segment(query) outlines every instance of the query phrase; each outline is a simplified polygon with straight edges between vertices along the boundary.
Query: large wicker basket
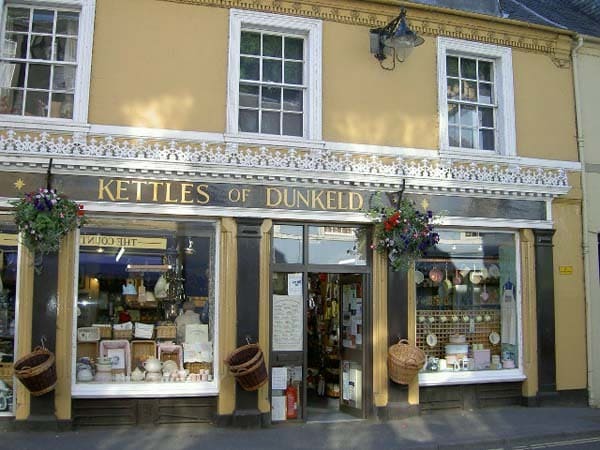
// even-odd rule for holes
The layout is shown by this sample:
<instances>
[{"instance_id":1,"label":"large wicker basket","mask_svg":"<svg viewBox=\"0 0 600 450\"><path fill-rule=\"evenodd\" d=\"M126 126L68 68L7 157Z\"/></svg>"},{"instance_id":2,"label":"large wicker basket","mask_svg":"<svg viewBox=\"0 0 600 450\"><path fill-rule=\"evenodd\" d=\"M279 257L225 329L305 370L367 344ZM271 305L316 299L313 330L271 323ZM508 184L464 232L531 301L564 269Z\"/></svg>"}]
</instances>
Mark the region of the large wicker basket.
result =
<instances>
[{"instance_id":1,"label":"large wicker basket","mask_svg":"<svg viewBox=\"0 0 600 450\"><path fill-rule=\"evenodd\" d=\"M55 358L53 353L43 347L36 347L34 351L17 360L14 364L14 371L15 375L30 392L34 396L40 396L49 392L55 388L57 380Z\"/></svg>"},{"instance_id":2,"label":"large wicker basket","mask_svg":"<svg viewBox=\"0 0 600 450\"><path fill-rule=\"evenodd\" d=\"M402 339L396 344L389 347L388 354L388 364L389 376L392 381L401 384L409 384L423 366L426 360L426 356L424 352L416 346L409 344L408 340Z\"/></svg>"},{"instance_id":3,"label":"large wicker basket","mask_svg":"<svg viewBox=\"0 0 600 450\"><path fill-rule=\"evenodd\" d=\"M236 380L245 391L256 391L268 381L268 375L265 364L263 352L257 344L249 344L238 348L229 354L225 361Z\"/></svg>"}]
</instances>

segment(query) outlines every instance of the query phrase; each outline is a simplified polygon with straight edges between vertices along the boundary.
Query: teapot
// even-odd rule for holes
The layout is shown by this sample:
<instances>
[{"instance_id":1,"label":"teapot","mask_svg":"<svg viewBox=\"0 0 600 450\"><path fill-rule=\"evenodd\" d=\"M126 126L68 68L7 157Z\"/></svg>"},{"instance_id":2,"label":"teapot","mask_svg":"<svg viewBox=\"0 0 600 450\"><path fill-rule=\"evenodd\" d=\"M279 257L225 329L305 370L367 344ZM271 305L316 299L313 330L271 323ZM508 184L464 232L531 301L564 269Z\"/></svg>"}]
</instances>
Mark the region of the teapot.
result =
<instances>
[{"instance_id":1,"label":"teapot","mask_svg":"<svg viewBox=\"0 0 600 450\"><path fill-rule=\"evenodd\" d=\"M136 367L131 373L131 380L134 381L140 381L144 380L145 375L143 371L138 367Z\"/></svg>"},{"instance_id":2,"label":"teapot","mask_svg":"<svg viewBox=\"0 0 600 450\"><path fill-rule=\"evenodd\" d=\"M149 372L161 372L162 366L162 362L156 358L151 357L146 360L143 365L144 365L144 369Z\"/></svg>"}]
</instances>

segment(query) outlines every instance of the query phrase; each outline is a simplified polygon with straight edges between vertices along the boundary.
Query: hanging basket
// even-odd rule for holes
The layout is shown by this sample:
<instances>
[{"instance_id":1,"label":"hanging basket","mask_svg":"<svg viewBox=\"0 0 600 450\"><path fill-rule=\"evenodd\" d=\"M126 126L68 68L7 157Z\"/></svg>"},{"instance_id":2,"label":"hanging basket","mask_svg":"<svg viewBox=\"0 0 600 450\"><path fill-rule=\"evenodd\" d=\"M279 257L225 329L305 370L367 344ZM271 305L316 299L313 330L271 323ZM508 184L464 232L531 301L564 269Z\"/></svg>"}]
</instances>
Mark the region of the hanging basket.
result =
<instances>
[{"instance_id":1,"label":"hanging basket","mask_svg":"<svg viewBox=\"0 0 600 450\"><path fill-rule=\"evenodd\" d=\"M55 388L57 380L55 360L55 355L44 347L36 347L34 351L17 360L14 364L14 374L19 380L30 392L34 396L41 396L51 391Z\"/></svg>"},{"instance_id":2,"label":"hanging basket","mask_svg":"<svg viewBox=\"0 0 600 450\"><path fill-rule=\"evenodd\" d=\"M389 376L391 380L399 384L409 384L426 362L426 356L424 352L416 346L412 345L405 339L401 339L398 343L389 347L388 354L388 364Z\"/></svg>"},{"instance_id":3,"label":"hanging basket","mask_svg":"<svg viewBox=\"0 0 600 450\"><path fill-rule=\"evenodd\" d=\"M257 344L249 344L238 348L229 354L224 362L229 366L230 372L234 375L236 380L245 391L256 391L268 381L268 375L265 364L263 352Z\"/></svg>"}]
</instances>

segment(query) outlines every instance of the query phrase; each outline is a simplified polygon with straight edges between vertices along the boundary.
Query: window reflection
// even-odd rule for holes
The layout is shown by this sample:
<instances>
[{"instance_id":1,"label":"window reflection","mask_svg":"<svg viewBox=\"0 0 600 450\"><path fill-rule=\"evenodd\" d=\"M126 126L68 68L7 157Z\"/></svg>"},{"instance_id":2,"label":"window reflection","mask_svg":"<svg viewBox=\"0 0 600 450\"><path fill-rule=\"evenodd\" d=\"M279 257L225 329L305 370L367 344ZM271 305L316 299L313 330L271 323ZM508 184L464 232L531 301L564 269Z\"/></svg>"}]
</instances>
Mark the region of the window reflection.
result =
<instances>
[{"instance_id":1,"label":"window reflection","mask_svg":"<svg viewBox=\"0 0 600 450\"><path fill-rule=\"evenodd\" d=\"M314 264L358 265L366 265L366 240L364 234L359 233L359 228L353 227L331 226L309 226L309 263Z\"/></svg>"}]
</instances>

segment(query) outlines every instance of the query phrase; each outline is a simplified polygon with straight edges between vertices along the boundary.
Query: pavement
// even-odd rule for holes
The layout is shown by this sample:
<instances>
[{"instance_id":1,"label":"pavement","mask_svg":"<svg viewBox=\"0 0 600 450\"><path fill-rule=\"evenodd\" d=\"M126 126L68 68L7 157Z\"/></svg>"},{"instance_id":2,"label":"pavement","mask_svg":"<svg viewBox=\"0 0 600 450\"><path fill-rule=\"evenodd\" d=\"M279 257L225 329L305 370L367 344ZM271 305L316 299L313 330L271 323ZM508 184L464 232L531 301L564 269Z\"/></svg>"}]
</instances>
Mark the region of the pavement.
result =
<instances>
[{"instance_id":1,"label":"pavement","mask_svg":"<svg viewBox=\"0 0 600 450\"><path fill-rule=\"evenodd\" d=\"M333 450L436 449L539 449L543 448L600 449L600 409L577 407L505 407L463 411L444 411L403 419L384 422L372 421L358 421L331 423L310 423L282 424L260 429L244 429L220 428L207 424L112 427L91 427L62 432L34 431L9 431L0 433L0 450L86 450L90 449L107 450L236 450L329 449Z\"/></svg>"}]
</instances>

